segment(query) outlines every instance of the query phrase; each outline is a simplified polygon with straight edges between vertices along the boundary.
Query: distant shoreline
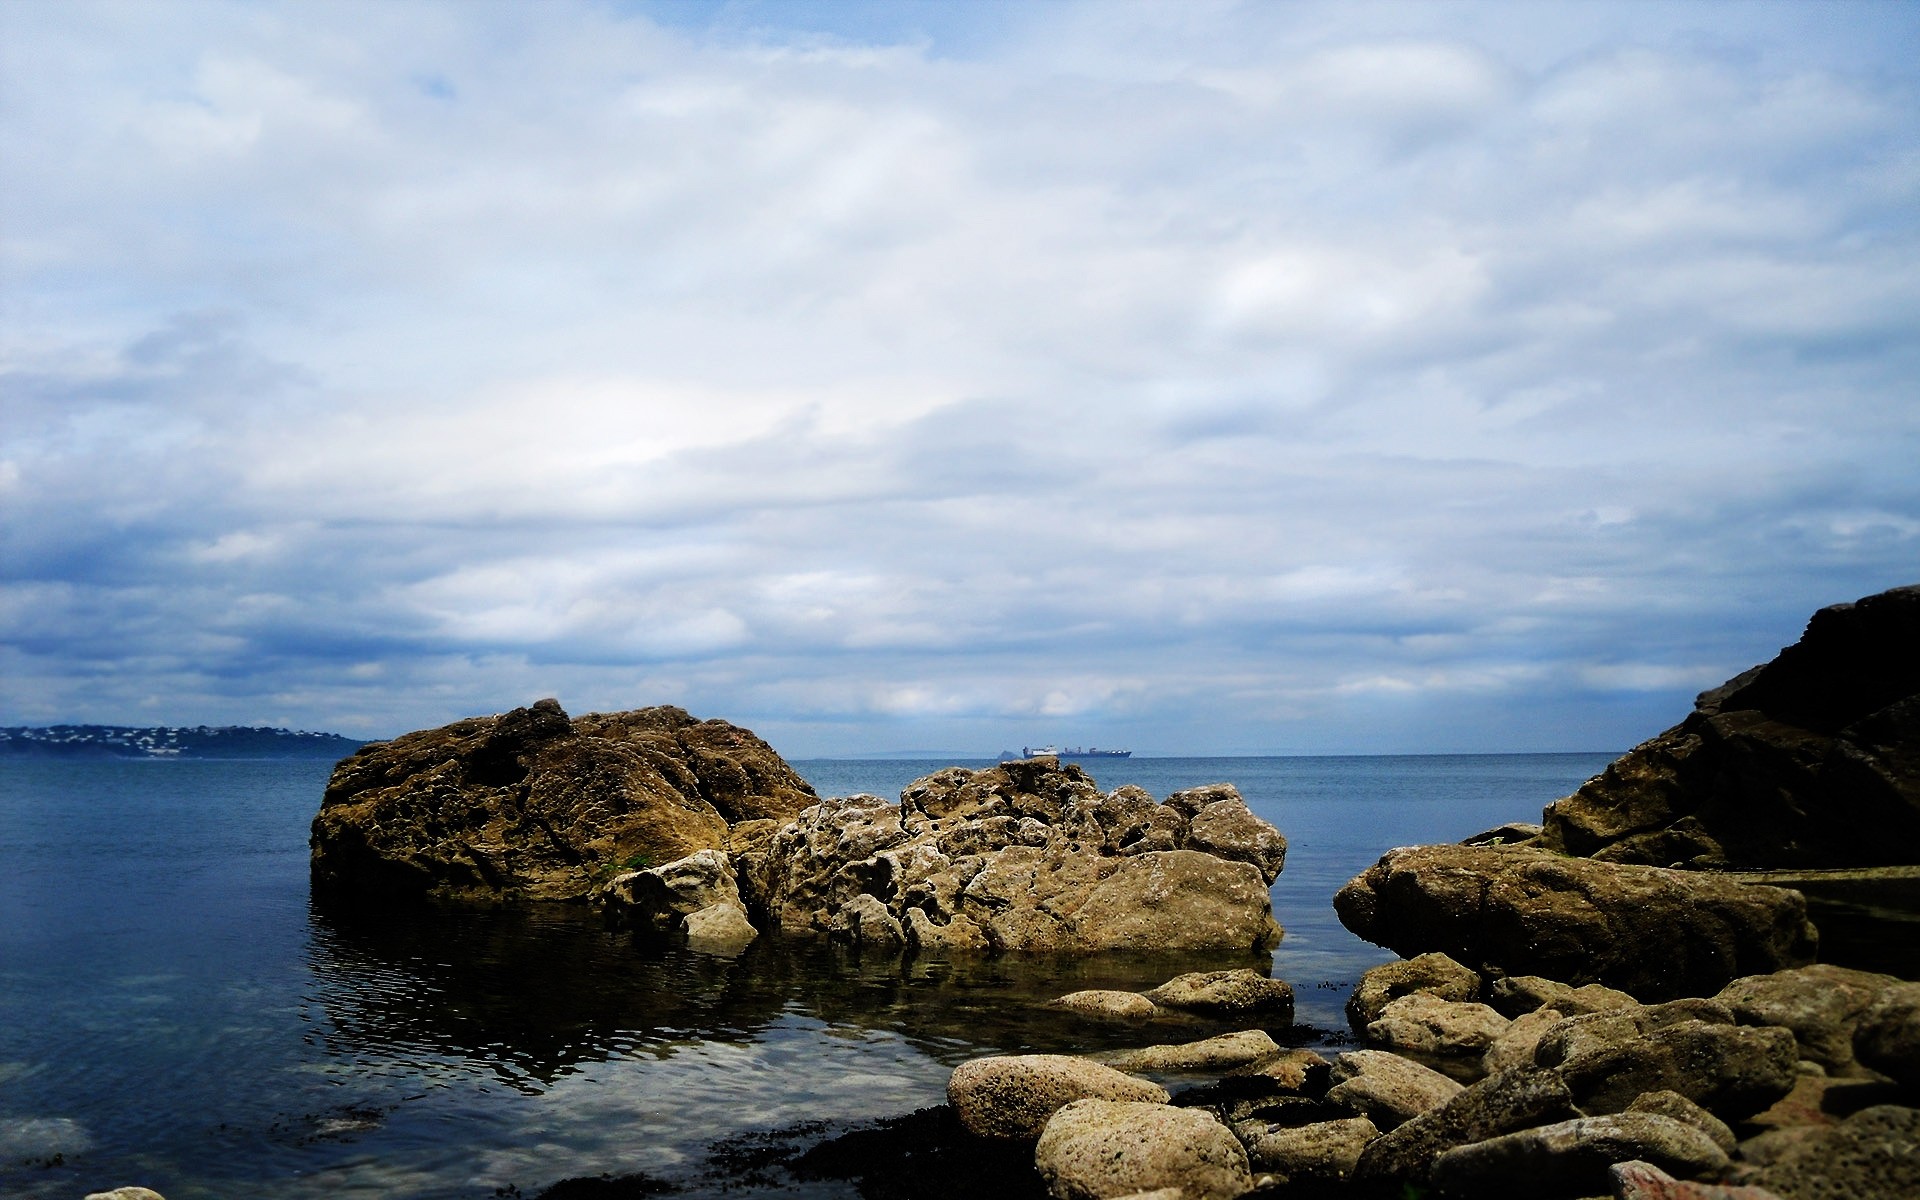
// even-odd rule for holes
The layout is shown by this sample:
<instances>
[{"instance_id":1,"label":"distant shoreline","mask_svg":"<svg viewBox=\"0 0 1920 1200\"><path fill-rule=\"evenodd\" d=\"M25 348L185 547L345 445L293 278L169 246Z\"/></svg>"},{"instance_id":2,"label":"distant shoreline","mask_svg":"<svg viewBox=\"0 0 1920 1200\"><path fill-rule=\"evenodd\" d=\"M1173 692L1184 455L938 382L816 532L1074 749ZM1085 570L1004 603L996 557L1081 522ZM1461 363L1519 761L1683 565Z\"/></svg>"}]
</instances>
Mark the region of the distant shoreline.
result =
<instances>
[{"instance_id":1,"label":"distant shoreline","mask_svg":"<svg viewBox=\"0 0 1920 1200\"><path fill-rule=\"evenodd\" d=\"M0 728L0 760L113 761L337 760L349 755L366 743L335 734L264 727L173 727L130 727L87 724Z\"/></svg>"}]
</instances>

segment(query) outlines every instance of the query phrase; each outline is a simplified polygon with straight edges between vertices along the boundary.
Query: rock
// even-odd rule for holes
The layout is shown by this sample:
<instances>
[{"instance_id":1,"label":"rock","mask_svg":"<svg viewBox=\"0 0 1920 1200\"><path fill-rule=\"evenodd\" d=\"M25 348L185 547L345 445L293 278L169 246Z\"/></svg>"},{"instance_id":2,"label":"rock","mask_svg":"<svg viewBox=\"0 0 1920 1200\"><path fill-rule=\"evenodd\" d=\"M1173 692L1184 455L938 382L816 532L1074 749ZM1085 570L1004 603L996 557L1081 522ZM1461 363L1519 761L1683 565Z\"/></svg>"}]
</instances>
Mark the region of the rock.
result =
<instances>
[{"instance_id":1,"label":"rock","mask_svg":"<svg viewBox=\"0 0 1920 1200\"><path fill-rule=\"evenodd\" d=\"M1247 1145L1249 1164L1254 1171L1271 1172L1283 1184L1330 1183L1349 1179L1365 1147L1381 1133L1365 1116L1270 1130Z\"/></svg>"},{"instance_id":2,"label":"rock","mask_svg":"<svg viewBox=\"0 0 1920 1200\"><path fill-rule=\"evenodd\" d=\"M1769 1027L1737 1026L1685 1015L1698 1007L1670 1005L1585 1015L1564 1020L1543 1037L1534 1055L1537 1065L1558 1069L1583 1110L1590 1113L1621 1112L1644 1092L1672 1090L1726 1119L1740 1119L1762 1110L1792 1090L1796 1076L1797 1048L1790 1031Z\"/></svg>"},{"instance_id":3,"label":"rock","mask_svg":"<svg viewBox=\"0 0 1920 1200\"><path fill-rule=\"evenodd\" d=\"M315 889L343 899L409 893L490 902L506 899L577 900L593 896L630 864L677 861L701 850L724 848L731 824L765 818L788 820L815 799L810 787L757 736L723 721L699 721L672 706L570 718L554 700L496 716L478 717L364 746L335 767L312 827L312 875Z\"/></svg>"},{"instance_id":4,"label":"rock","mask_svg":"<svg viewBox=\"0 0 1920 1200\"><path fill-rule=\"evenodd\" d=\"M1585 1117L1520 1131L1446 1151L1433 1162L1432 1180L1442 1193L1464 1195L1589 1196L1610 1190L1612 1164L1642 1160L1685 1179L1717 1179L1729 1166L1728 1156L1701 1131L1671 1118L1645 1113Z\"/></svg>"},{"instance_id":5,"label":"rock","mask_svg":"<svg viewBox=\"0 0 1920 1200\"><path fill-rule=\"evenodd\" d=\"M1486 1049L1482 1059L1482 1069L1488 1074L1532 1065L1540 1041L1547 1031L1564 1019L1565 1014L1554 1008L1539 1008L1515 1018Z\"/></svg>"},{"instance_id":6,"label":"rock","mask_svg":"<svg viewBox=\"0 0 1920 1200\"><path fill-rule=\"evenodd\" d=\"M1684 721L1631 751L1572 795L1546 808L1543 841L1554 849L1630 862L1748 867L1846 867L1920 863L1920 586L1907 586L1815 612L1801 639L1774 659L1702 695Z\"/></svg>"},{"instance_id":7,"label":"rock","mask_svg":"<svg viewBox=\"0 0 1920 1200\"><path fill-rule=\"evenodd\" d=\"M901 928L901 943L918 951L1084 953L1118 949L1146 952L1265 952L1278 943L1268 887L1279 862L1268 837L1255 836L1236 813L1245 807L1227 784L1182 794L1184 807L1157 803L1137 787L1102 794L1081 768L1049 758L1006 763L981 772L953 767L909 784L897 806L871 796L837 797L810 807L775 833L735 847L749 910L766 913L785 933L860 936L875 928L891 943L892 929L871 910L878 903ZM1217 812L1223 825L1246 834L1238 851L1219 837L1195 843L1191 828L1204 815ZM861 911L842 918L849 904Z\"/></svg>"},{"instance_id":8,"label":"rock","mask_svg":"<svg viewBox=\"0 0 1920 1200\"><path fill-rule=\"evenodd\" d=\"M1291 1025L1295 996L1290 985L1247 968L1180 975L1143 994L1147 1001L1160 1008L1224 1018L1263 1017L1278 1025Z\"/></svg>"},{"instance_id":9,"label":"rock","mask_svg":"<svg viewBox=\"0 0 1920 1200\"><path fill-rule=\"evenodd\" d=\"M1730 1128L1711 1113L1683 1095L1670 1090L1659 1090L1644 1093L1634 1099L1624 1111L1653 1113L1684 1122L1707 1134L1724 1151L1731 1154L1736 1147L1736 1139Z\"/></svg>"},{"instance_id":10,"label":"rock","mask_svg":"<svg viewBox=\"0 0 1920 1200\"><path fill-rule=\"evenodd\" d=\"M133 1186L117 1187L109 1191L90 1193L83 1200L165 1200L161 1194L145 1187Z\"/></svg>"},{"instance_id":11,"label":"rock","mask_svg":"<svg viewBox=\"0 0 1920 1200\"><path fill-rule=\"evenodd\" d=\"M1181 1044L1159 1045L1105 1053L1097 1060L1117 1070L1128 1072L1178 1073L1218 1072L1247 1067L1277 1057L1283 1051L1264 1030L1246 1030Z\"/></svg>"},{"instance_id":12,"label":"rock","mask_svg":"<svg viewBox=\"0 0 1920 1200\"><path fill-rule=\"evenodd\" d=\"M1636 1160L1612 1165L1609 1169L1613 1200L1782 1200L1772 1193L1760 1188L1719 1184L1677 1179L1650 1163Z\"/></svg>"},{"instance_id":13,"label":"rock","mask_svg":"<svg viewBox=\"0 0 1920 1200\"><path fill-rule=\"evenodd\" d=\"M1394 849L1336 893L1334 904L1342 922L1357 935L1406 955L1435 949L1486 971L1540 974L1576 985L1599 982L1649 1000L1714 993L1736 977L1803 965L1812 959L1816 939L1799 892L1731 883L1699 874L1570 858L1535 848L1438 845Z\"/></svg>"},{"instance_id":14,"label":"rock","mask_svg":"<svg viewBox=\"0 0 1920 1200\"><path fill-rule=\"evenodd\" d=\"M1155 1015L1156 1005L1141 993L1113 990L1083 990L1060 997L1050 1002L1049 1006L1086 1016L1112 1020L1134 1021L1150 1019Z\"/></svg>"},{"instance_id":15,"label":"rock","mask_svg":"<svg viewBox=\"0 0 1920 1200\"><path fill-rule=\"evenodd\" d=\"M1397 1180L1417 1185L1426 1183L1434 1159L1445 1151L1530 1127L1579 1116L1565 1082L1554 1071L1523 1068L1488 1076L1395 1128L1367 1148L1357 1167L1356 1178L1363 1180Z\"/></svg>"},{"instance_id":16,"label":"rock","mask_svg":"<svg viewBox=\"0 0 1920 1200\"><path fill-rule=\"evenodd\" d=\"M1386 1051L1359 1050L1337 1055L1331 1074L1334 1084L1328 1091L1325 1099L1369 1118L1382 1130L1390 1130L1464 1091L1463 1085L1432 1069Z\"/></svg>"},{"instance_id":17,"label":"rock","mask_svg":"<svg viewBox=\"0 0 1920 1200\"><path fill-rule=\"evenodd\" d=\"M1166 1089L1083 1058L1045 1054L985 1057L964 1062L950 1076L947 1096L963 1127L976 1136L1005 1139L1036 1139L1052 1115L1066 1103L1090 1098L1163 1104L1170 1098Z\"/></svg>"},{"instance_id":18,"label":"rock","mask_svg":"<svg viewBox=\"0 0 1920 1200\"><path fill-rule=\"evenodd\" d=\"M907 937L899 921L882 902L869 894L861 893L852 897L835 911L829 931L834 940L846 942L856 946L872 947L884 952L895 952L907 945Z\"/></svg>"},{"instance_id":19,"label":"rock","mask_svg":"<svg viewBox=\"0 0 1920 1200\"><path fill-rule=\"evenodd\" d=\"M1485 1004L1445 1000L1424 992L1404 996L1387 1004L1380 1017L1365 1028L1368 1044L1429 1056L1483 1056L1498 1037L1506 1031L1512 1022Z\"/></svg>"},{"instance_id":20,"label":"rock","mask_svg":"<svg viewBox=\"0 0 1920 1200\"><path fill-rule=\"evenodd\" d=\"M1742 1023L1785 1027L1793 1032L1800 1046L1799 1055L1837 1072L1854 1064L1853 1033L1863 1014L1886 989L1901 982L1893 977L1824 964L1733 980L1716 996Z\"/></svg>"},{"instance_id":21,"label":"rock","mask_svg":"<svg viewBox=\"0 0 1920 1200\"><path fill-rule=\"evenodd\" d=\"M1087 1099L1065 1105L1049 1120L1036 1145L1035 1163L1055 1200L1100 1200L1163 1188L1178 1188L1183 1200L1229 1200L1251 1189L1253 1181L1244 1149L1230 1131L1203 1111L1150 1104Z\"/></svg>"},{"instance_id":22,"label":"rock","mask_svg":"<svg viewBox=\"0 0 1920 1200\"><path fill-rule=\"evenodd\" d=\"M1328 1084L1332 1065L1322 1056L1311 1049L1294 1048L1281 1051L1278 1055L1240 1069L1235 1074L1255 1075L1273 1080L1277 1086L1291 1093L1323 1092Z\"/></svg>"},{"instance_id":23,"label":"rock","mask_svg":"<svg viewBox=\"0 0 1920 1200\"><path fill-rule=\"evenodd\" d=\"M1403 996L1418 992L1427 993L1446 1000L1475 1001L1479 1000L1481 982L1478 975L1442 953L1430 952L1412 958L1384 964L1371 968L1364 973L1346 1002L1346 1014L1355 1034L1364 1034L1368 1024L1378 1019L1387 1004Z\"/></svg>"},{"instance_id":24,"label":"rock","mask_svg":"<svg viewBox=\"0 0 1920 1200\"><path fill-rule=\"evenodd\" d=\"M1588 984L1577 988L1539 976L1511 976L1495 980L1488 992L1488 1003L1503 1015L1514 1017L1546 1007L1556 1009L1565 1017L1640 1005L1638 1000L1627 993L1597 984Z\"/></svg>"},{"instance_id":25,"label":"rock","mask_svg":"<svg viewBox=\"0 0 1920 1200\"><path fill-rule=\"evenodd\" d=\"M1804 1130L1748 1180L1790 1200L1853 1200L1868 1197L1890 1200L1920 1196L1920 1109L1883 1105L1861 1110L1833 1127Z\"/></svg>"},{"instance_id":26,"label":"rock","mask_svg":"<svg viewBox=\"0 0 1920 1200\"><path fill-rule=\"evenodd\" d=\"M1249 863L1270 883L1282 872L1288 844L1276 829L1253 814L1235 789L1225 784L1209 789L1209 800L1189 817L1186 846L1224 859ZM1195 794L1187 791L1168 798L1170 807L1182 807L1178 802Z\"/></svg>"},{"instance_id":27,"label":"rock","mask_svg":"<svg viewBox=\"0 0 1920 1200\"><path fill-rule=\"evenodd\" d=\"M658 867L622 873L611 880L601 900L609 915L624 923L640 924L662 930L683 930L688 916L716 905L731 904L744 910L734 872L727 854L710 848Z\"/></svg>"},{"instance_id":28,"label":"rock","mask_svg":"<svg viewBox=\"0 0 1920 1200\"><path fill-rule=\"evenodd\" d=\"M722 901L687 915L682 922L690 948L712 954L734 954L743 949L758 936L758 931L751 923L745 910L737 901Z\"/></svg>"},{"instance_id":29,"label":"rock","mask_svg":"<svg viewBox=\"0 0 1920 1200\"><path fill-rule=\"evenodd\" d=\"M1920 983L1903 982L1884 990L1872 1006L1861 1016L1853 1037L1853 1051L1859 1062L1894 1079L1910 1089L1920 1090Z\"/></svg>"}]
</instances>

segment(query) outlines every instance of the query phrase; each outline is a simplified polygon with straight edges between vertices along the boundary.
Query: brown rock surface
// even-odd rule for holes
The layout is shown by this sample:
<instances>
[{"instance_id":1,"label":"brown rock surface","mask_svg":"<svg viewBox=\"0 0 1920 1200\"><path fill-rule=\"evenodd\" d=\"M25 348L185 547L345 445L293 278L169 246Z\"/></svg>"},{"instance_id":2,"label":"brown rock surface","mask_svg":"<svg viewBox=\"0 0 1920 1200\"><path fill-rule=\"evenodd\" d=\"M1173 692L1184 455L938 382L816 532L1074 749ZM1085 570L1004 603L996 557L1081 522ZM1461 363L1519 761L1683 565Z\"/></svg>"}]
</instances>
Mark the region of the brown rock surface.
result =
<instances>
[{"instance_id":1,"label":"brown rock surface","mask_svg":"<svg viewBox=\"0 0 1920 1200\"><path fill-rule=\"evenodd\" d=\"M414 893L473 900L577 899L592 895L627 866L664 863L725 845L731 824L762 818L789 819L816 799L809 785L755 734L722 721L699 721L675 707L569 717L555 700L542 700L529 707L368 744L336 766L311 831L314 886L339 895Z\"/></svg>"}]
</instances>

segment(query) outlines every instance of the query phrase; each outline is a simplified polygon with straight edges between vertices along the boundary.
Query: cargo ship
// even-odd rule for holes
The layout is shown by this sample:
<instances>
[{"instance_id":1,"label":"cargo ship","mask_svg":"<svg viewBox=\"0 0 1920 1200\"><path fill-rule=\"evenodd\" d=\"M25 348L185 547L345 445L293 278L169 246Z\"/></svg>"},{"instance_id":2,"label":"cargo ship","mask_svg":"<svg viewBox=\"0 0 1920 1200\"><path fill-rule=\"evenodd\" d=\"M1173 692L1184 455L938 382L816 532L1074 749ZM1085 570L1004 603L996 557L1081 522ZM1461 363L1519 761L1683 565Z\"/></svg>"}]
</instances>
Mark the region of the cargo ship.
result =
<instances>
[{"instance_id":1,"label":"cargo ship","mask_svg":"<svg viewBox=\"0 0 1920 1200\"><path fill-rule=\"evenodd\" d=\"M1131 757L1131 751L1126 749L1102 749L1095 747L1076 748L1070 747L1062 749L1049 745L1038 747L1023 747L1019 757L1026 758L1051 756L1063 759L1127 759Z\"/></svg>"}]
</instances>

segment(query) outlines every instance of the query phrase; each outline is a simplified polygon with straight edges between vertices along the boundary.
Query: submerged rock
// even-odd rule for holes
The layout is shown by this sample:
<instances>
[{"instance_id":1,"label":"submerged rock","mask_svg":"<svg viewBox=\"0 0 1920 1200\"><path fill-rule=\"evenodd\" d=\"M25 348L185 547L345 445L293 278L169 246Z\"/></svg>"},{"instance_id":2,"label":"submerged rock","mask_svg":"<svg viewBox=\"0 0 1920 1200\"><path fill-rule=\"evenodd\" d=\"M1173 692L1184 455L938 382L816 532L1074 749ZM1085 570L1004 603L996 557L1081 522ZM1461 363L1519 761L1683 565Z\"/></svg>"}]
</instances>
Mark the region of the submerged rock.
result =
<instances>
[{"instance_id":1,"label":"submerged rock","mask_svg":"<svg viewBox=\"0 0 1920 1200\"><path fill-rule=\"evenodd\" d=\"M499 716L477 717L367 745L335 767L312 828L312 875L315 888L342 898L393 893L429 894L467 900L580 899L595 895L621 871L726 846L731 825L761 819L789 820L816 799L810 786L755 734L722 721L699 721L675 707L571 717L551 698Z\"/></svg>"},{"instance_id":2,"label":"submerged rock","mask_svg":"<svg viewBox=\"0 0 1920 1200\"><path fill-rule=\"evenodd\" d=\"M1736 977L1807 964L1813 957L1816 935L1799 892L1735 883L1696 873L1570 858L1532 847L1435 845L1394 849L1336 893L1334 904L1341 921L1357 935L1406 955L1436 950L1483 971L1537 974L1574 985L1598 982L1648 1000L1713 993Z\"/></svg>"}]
</instances>

